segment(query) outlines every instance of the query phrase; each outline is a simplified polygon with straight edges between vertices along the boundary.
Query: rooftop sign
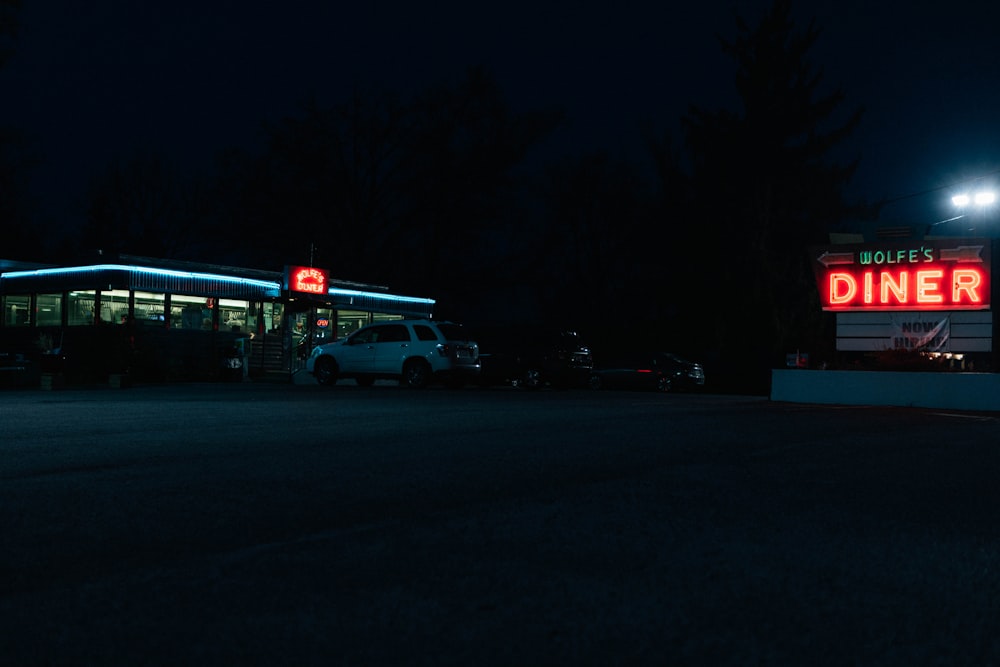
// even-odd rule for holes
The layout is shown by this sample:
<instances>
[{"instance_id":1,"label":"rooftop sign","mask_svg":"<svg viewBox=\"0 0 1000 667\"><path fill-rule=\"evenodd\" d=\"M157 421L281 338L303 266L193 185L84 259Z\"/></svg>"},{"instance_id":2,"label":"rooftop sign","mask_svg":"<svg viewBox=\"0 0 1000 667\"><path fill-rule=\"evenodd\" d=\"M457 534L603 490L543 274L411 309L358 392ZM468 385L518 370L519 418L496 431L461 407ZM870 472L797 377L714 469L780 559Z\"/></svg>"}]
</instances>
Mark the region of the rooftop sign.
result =
<instances>
[{"instance_id":1,"label":"rooftop sign","mask_svg":"<svg viewBox=\"0 0 1000 667\"><path fill-rule=\"evenodd\" d=\"M986 310L990 308L990 243L988 239L960 238L928 240L906 244L855 244L818 247L812 250L812 262L823 309L828 311L937 310Z\"/></svg>"},{"instance_id":2,"label":"rooftop sign","mask_svg":"<svg viewBox=\"0 0 1000 667\"><path fill-rule=\"evenodd\" d=\"M327 294L329 279L329 272L323 269L300 266L287 266L286 271L286 284L289 291L325 296Z\"/></svg>"}]
</instances>

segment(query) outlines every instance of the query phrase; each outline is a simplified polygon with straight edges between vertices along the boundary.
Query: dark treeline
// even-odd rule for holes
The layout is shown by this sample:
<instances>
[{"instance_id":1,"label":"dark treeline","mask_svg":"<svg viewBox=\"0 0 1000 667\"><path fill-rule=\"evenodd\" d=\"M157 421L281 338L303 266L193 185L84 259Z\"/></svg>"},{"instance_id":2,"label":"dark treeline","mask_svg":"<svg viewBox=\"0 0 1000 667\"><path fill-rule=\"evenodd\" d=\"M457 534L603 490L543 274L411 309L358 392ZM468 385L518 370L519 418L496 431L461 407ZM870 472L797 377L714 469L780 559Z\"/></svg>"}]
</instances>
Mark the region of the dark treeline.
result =
<instances>
[{"instance_id":1,"label":"dark treeline","mask_svg":"<svg viewBox=\"0 0 1000 667\"><path fill-rule=\"evenodd\" d=\"M783 362L785 352L810 351L816 358L830 354L834 337L818 303L805 248L860 211L842 197L856 164L835 164L830 153L860 123L861 111L843 113L844 93L829 90L807 55L820 33L813 23L801 29L792 22L789 0L777 0L755 26L737 17L735 36L718 40L732 60L741 109L713 110L692 105L682 119L678 140L670 130L645 129L648 163L636 164L604 151L540 160L547 143L566 119L559 110L512 111L489 70L473 67L457 85L436 87L404 100L383 91L354 90L345 101L330 107L308 102L297 114L266 127L266 146L255 152L235 148L221 152L211 178L194 179L160 155L123 156L91 183L85 226L78 237L47 247L50 261L75 261L81 252L127 253L262 268L308 263L331 269L333 276L438 299L437 316L472 322L575 328L595 345L654 345L700 358L724 390L765 390L768 369ZM0 215L7 230L25 216L16 203L23 157L13 136L0 135ZM0 7L16 8L16 1L0 0Z\"/></svg>"},{"instance_id":2,"label":"dark treeline","mask_svg":"<svg viewBox=\"0 0 1000 667\"><path fill-rule=\"evenodd\" d=\"M17 248L38 246L42 238L36 229L31 216L31 203L28 195L30 174L36 162L31 153L31 148L23 133L16 128L0 123L0 227L3 231L3 243L9 247ZM2 68L14 53L18 31L18 12L20 8L20 0L0 0L0 68Z\"/></svg>"}]
</instances>

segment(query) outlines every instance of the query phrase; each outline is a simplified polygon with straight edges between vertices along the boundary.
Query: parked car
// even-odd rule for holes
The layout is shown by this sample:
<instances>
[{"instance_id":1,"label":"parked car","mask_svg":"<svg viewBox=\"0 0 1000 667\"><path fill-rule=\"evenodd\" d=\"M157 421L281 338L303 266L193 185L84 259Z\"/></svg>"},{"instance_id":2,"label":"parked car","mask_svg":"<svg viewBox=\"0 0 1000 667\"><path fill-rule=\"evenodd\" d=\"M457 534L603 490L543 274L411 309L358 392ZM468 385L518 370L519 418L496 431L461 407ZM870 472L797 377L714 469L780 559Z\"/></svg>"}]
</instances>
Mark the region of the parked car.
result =
<instances>
[{"instance_id":1,"label":"parked car","mask_svg":"<svg viewBox=\"0 0 1000 667\"><path fill-rule=\"evenodd\" d=\"M592 352L577 333L572 331L539 332L528 327L516 330L494 330L487 335L487 342L481 342L481 354L482 370L479 383L485 385L509 384L515 387L532 389L547 386L559 388L586 386L593 368Z\"/></svg>"},{"instance_id":2,"label":"parked car","mask_svg":"<svg viewBox=\"0 0 1000 667\"><path fill-rule=\"evenodd\" d=\"M653 390L663 392L700 389L705 385L705 373L701 364L684 359L672 353L658 352L653 351L613 355L606 359L597 359L598 365L590 376L590 386L595 389L615 388L624 389Z\"/></svg>"},{"instance_id":3,"label":"parked car","mask_svg":"<svg viewBox=\"0 0 1000 667\"><path fill-rule=\"evenodd\" d=\"M359 385L369 386L377 379L398 379L404 385L420 389L436 379L452 386L460 386L477 377L481 368L477 343L469 339L461 325L450 322L438 322L430 320L397 320L368 325L339 340L315 347L306 363L306 368L322 385L333 385L341 378L354 378Z\"/></svg>"}]
</instances>

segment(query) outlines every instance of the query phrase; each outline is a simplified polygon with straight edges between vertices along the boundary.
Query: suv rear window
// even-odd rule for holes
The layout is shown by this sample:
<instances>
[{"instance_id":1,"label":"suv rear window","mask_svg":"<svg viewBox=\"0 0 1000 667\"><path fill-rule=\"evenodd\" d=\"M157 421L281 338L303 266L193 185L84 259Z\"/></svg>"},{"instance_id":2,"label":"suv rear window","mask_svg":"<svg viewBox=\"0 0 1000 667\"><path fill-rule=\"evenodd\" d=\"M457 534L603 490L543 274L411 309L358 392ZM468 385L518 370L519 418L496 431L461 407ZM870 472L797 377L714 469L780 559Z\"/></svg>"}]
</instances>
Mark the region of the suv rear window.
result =
<instances>
[{"instance_id":1,"label":"suv rear window","mask_svg":"<svg viewBox=\"0 0 1000 667\"><path fill-rule=\"evenodd\" d=\"M438 340L437 336L433 330L429 326L423 325L414 325L413 328L418 340L423 341L434 341Z\"/></svg>"}]
</instances>

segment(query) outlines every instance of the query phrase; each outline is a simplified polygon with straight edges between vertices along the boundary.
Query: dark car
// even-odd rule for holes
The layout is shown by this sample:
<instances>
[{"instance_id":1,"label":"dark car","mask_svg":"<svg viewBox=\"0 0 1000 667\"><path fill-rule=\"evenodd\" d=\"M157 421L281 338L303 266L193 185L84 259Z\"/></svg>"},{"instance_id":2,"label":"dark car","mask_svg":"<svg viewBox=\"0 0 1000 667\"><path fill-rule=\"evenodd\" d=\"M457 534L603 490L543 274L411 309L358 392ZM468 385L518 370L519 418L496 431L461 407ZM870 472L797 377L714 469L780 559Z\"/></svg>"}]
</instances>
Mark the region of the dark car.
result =
<instances>
[{"instance_id":1,"label":"dark car","mask_svg":"<svg viewBox=\"0 0 1000 667\"><path fill-rule=\"evenodd\" d=\"M658 391L663 392L701 389L705 383L704 369L699 363L690 361L671 353L659 352L639 352L612 356L606 359L597 359L597 365L590 377L590 386L595 389L614 388Z\"/></svg>"},{"instance_id":2,"label":"dark car","mask_svg":"<svg viewBox=\"0 0 1000 667\"><path fill-rule=\"evenodd\" d=\"M480 385L508 384L515 387L531 389L547 386L555 388L586 387L593 369L593 360L591 350L582 340L579 334L573 331L541 332L528 327L515 330L481 330L476 333L480 343L480 358L481 362Z\"/></svg>"}]
</instances>

